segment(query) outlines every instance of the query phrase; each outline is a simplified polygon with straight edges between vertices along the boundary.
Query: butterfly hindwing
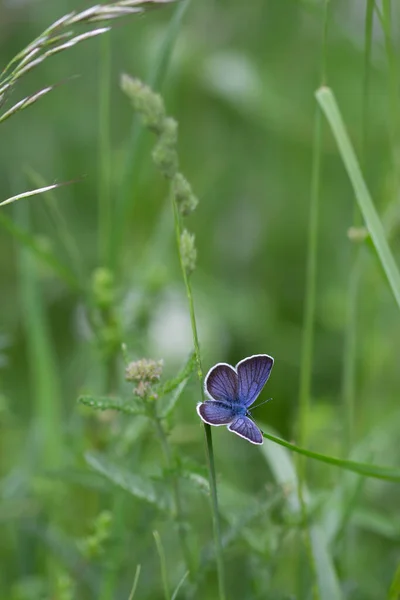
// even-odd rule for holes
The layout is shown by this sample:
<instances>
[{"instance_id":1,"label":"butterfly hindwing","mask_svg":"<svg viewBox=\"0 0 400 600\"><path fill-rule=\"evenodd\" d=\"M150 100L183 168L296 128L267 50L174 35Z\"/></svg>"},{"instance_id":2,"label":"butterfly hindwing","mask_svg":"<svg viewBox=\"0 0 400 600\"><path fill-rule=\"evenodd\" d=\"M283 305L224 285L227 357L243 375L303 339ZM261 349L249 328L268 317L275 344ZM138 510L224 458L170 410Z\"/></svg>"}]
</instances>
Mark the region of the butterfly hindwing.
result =
<instances>
[{"instance_id":1,"label":"butterfly hindwing","mask_svg":"<svg viewBox=\"0 0 400 600\"><path fill-rule=\"evenodd\" d=\"M239 402L248 408L257 398L268 379L274 362L273 358L267 355L263 354L251 356L239 362L236 366L238 377L238 394Z\"/></svg>"},{"instance_id":2,"label":"butterfly hindwing","mask_svg":"<svg viewBox=\"0 0 400 600\"><path fill-rule=\"evenodd\" d=\"M263 438L262 434L260 430L252 420L246 416L240 416L235 418L229 426L228 429L241 437L246 439L250 442L254 444L259 444L259 445L263 443Z\"/></svg>"},{"instance_id":3,"label":"butterfly hindwing","mask_svg":"<svg viewBox=\"0 0 400 600\"><path fill-rule=\"evenodd\" d=\"M219 401L206 401L197 405L197 411L202 420L207 423L211 425L227 425L231 423L234 418L233 414L232 409L229 405Z\"/></svg>"}]
</instances>

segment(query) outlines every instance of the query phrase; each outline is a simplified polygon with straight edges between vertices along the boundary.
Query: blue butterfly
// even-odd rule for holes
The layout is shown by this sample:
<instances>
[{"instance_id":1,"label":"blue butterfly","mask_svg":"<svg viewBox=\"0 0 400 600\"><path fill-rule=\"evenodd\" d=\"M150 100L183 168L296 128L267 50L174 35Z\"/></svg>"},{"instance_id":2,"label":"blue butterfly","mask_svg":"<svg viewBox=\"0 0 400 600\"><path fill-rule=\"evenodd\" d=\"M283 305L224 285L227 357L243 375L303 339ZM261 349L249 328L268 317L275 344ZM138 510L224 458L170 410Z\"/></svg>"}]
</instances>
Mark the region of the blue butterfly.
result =
<instances>
[{"instance_id":1,"label":"blue butterfly","mask_svg":"<svg viewBox=\"0 0 400 600\"><path fill-rule=\"evenodd\" d=\"M248 409L256 400L268 379L274 363L274 359L266 354L260 354L248 357L240 361L235 368L226 363L219 363L212 367L206 376L204 384L204 390L209 399L197 404L197 411L200 417L205 423L216 426L227 425L229 430L246 439L253 444L263 444L263 437L261 431L253 421Z\"/></svg>"}]
</instances>

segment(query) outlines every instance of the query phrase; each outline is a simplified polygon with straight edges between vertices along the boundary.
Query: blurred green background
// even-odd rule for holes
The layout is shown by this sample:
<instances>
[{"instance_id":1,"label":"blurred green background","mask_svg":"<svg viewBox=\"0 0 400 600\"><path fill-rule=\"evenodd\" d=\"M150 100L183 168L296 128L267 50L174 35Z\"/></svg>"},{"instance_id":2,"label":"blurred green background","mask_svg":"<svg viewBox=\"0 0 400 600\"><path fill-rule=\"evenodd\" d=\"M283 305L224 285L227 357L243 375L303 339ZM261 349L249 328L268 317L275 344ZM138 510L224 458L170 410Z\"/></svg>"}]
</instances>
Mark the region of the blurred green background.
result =
<instances>
[{"instance_id":1,"label":"blurred green background","mask_svg":"<svg viewBox=\"0 0 400 600\"><path fill-rule=\"evenodd\" d=\"M198 259L192 281L204 369L220 361L234 364L250 354L268 353L276 359L271 379L261 398L274 398L255 414L287 440L298 437L298 408L316 90L320 84L323 1L312 0L192 1L185 10L161 89L168 113L178 120L180 164L200 202L185 224L195 233ZM163 598L161 571L152 532L158 530L165 548L172 590L184 572L174 526L154 506L118 488L87 464L85 451L100 450L122 467L163 484L161 447L144 420L89 411L75 402L81 392L131 394L131 386L123 382L124 364L120 355L111 385L106 366L107 338L95 343L82 297L23 246L0 220L0 475L0 598L14 600L84 598L128 598L138 563L142 569L135 598ZM114 276L115 310L129 357L163 359L165 376L175 375L192 349L190 322L176 248L168 187L151 162L152 136L142 130L118 84L123 71L149 82L177 9L169 7L116 22L109 35L87 41L44 62L19 82L8 104L50 84L64 82L36 104L1 124L0 165L0 200L48 183L80 179L51 196L36 196L0 209L7 220L31 232L36 242L66 263L75 261L86 283L101 280L101 249L108 244L98 227L99 202L106 182L100 136L110 134L110 195L112 202L128 201L126 215L114 230L118 253ZM317 261L317 281L311 407L307 415L307 447L326 454L391 465L399 464L399 316L393 297L373 251L367 247L358 254L348 236L349 227L360 222L355 213L354 196L331 133L324 122ZM225 553L228 598L312 598L312 580L300 514L291 490L281 486L291 474L284 457L266 441L262 452L221 428L213 430L224 534L231 538ZM365 2L331 1L326 59L327 81L334 91L356 149L363 160L363 172L377 208L387 226L394 255L399 257L399 168L395 125L398 97L391 103L391 74L398 71L400 10L393 5L393 71L389 71L385 35L375 14L367 100L365 96ZM369 480L309 461L310 519L324 539L329 583L320 583L321 598L368 600L390 598L389 589L400 560L399 485ZM194 376L179 400L170 428L170 442L190 475L183 484L190 542L196 556L212 544L211 512L201 488L207 475L203 434L194 407L200 396ZM73 0L0 2L0 57L2 66L59 17L79 7ZM353 415L346 403L346 367L353 364L349 335L356 330ZM194 597L218 598L212 557ZM100 527L107 531L93 556L81 549ZM349 289L357 288L356 315L349 313ZM110 91L109 119L104 123L104 88ZM64 237L54 222L55 212L62 221ZM140 139L132 158L132 138ZM111 61L110 80L106 79L108 57ZM187 597L184 584L177 597Z\"/></svg>"}]
</instances>

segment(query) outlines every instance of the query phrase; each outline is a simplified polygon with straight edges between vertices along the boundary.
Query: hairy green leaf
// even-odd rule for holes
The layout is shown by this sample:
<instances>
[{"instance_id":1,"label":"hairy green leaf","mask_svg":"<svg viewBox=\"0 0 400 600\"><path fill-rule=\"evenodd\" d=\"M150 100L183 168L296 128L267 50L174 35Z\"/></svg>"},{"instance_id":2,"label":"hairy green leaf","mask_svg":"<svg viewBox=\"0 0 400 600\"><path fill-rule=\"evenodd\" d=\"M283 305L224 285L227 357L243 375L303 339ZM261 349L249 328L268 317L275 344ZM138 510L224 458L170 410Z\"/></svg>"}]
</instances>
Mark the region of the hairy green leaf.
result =
<instances>
[{"instance_id":1,"label":"hairy green leaf","mask_svg":"<svg viewBox=\"0 0 400 600\"><path fill-rule=\"evenodd\" d=\"M156 506L161 510L165 511L170 509L170 503L169 498L165 492L159 492L153 482L139 475L132 473L125 468L121 467L116 463L99 453L87 452L85 458L88 464L112 483L136 497Z\"/></svg>"}]
</instances>

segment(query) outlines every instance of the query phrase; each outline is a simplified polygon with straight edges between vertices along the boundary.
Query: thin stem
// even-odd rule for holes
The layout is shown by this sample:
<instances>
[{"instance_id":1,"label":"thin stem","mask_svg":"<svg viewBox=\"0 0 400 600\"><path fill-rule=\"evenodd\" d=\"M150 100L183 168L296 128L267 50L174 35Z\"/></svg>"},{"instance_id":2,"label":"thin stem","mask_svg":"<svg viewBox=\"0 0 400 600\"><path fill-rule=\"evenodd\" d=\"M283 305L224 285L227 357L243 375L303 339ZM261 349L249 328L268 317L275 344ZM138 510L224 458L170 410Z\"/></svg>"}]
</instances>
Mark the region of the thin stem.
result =
<instances>
[{"instance_id":1,"label":"thin stem","mask_svg":"<svg viewBox=\"0 0 400 600\"><path fill-rule=\"evenodd\" d=\"M217 487L214 458L212 436L210 425L204 423L204 428L206 443L207 459L209 471L214 539L215 546L219 588L219 596L220 600L226 600L223 556L221 536L221 530L218 505ZM185 287L188 300L193 339L197 366L197 370L201 391L202 398L204 398L204 392L202 382L203 378L203 374L197 328L192 291L190 282L184 265L180 247L180 243L182 230L180 221L180 217L175 197L171 188L171 197L173 206L174 214L175 231L180 263Z\"/></svg>"},{"instance_id":2,"label":"thin stem","mask_svg":"<svg viewBox=\"0 0 400 600\"><path fill-rule=\"evenodd\" d=\"M153 534L155 541L160 560L161 571L165 600L170 600L171 597L169 588L168 573L165 554L159 534L157 531L154 531Z\"/></svg>"},{"instance_id":3,"label":"thin stem","mask_svg":"<svg viewBox=\"0 0 400 600\"><path fill-rule=\"evenodd\" d=\"M112 231L111 197L110 190L111 143L110 142L110 88L111 58L110 37L106 36L101 40L100 83L99 126L99 179L98 200L99 204L98 213L98 251L100 264L110 266L110 247Z\"/></svg>"},{"instance_id":4,"label":"thin stem","mask_svg":"<svg viewBox=\"0 0 400 600\"><path fill-rule=\"evenodd\" d=\"M374 0L367 0L365 19L365 35L364 58L364 67L362 93L363 102L362 103L362 135L361 158L361 163L365 165L368 140L368 122L370 86L371 60L372 39L374 8Z\"/></svg>"},{"instance_id":5,"label":"thin stem","mask_svg":"<svg viewBox=\"0 0 400 600\"><path fill-rule=\"evenodd\" d=\"M349 276L347 291L347 303L343 358L342 386L343 396L344 422L343 457L349 456L353 442L354 434L354 421L356 397L357 355L357 338L358 308L360 300L360 287L364 253L361 243L354 242L351 251ZM374 0L368 0L365 13L364 56L364 68L362 90L362 123L360 156L362 165L366 166L368 150L368 129L371 62L372 37L374 10ZM341 532L342 536L341 565L345 574L347 568L348 559L351 554L352 540L348 526L349 516L343 520ZM353 226L357 229L362 223L362 217L356 201L353 213ZM356 496L348 509L349 515L354 505Z\"/></svg>"},{"instance_id":6,"label":"thin stem","mask_svg":"<svg viewBox=\"0 0 400 600\"><path fill-rule=\"evenodd\" d=\"M133 584L129 598L129 600L133 600L133 599L135 595L139 579L141 570L141 566L142 565L138 564L136 570Z\"/></svg>"},{"instance_id":7,"label":"thin stem","mask_svg":"<svg viewBox=\"0 0 400 600\"><path fill-rule=\"evenodd\" d=\"M397 154L397 147L400 125L400 121L398 107L398 89L399 83L398 78L396 53L393 46L391 16L392 18L392 5L391 0L382 0L382 19L385 41L385 46L388 64L389 74L389 97L390 131L390 135L392 147L392 165L396 174Z\"/></svg>"},{"instance_id":8,"label":"thin stem","mask_svg":"<svg viewBox=\"0 0 400 600\"><path fill-rule=\"evenodd\" d=\"M345 424L344 449L344 456L348 456L352 445L354 424L354 414L356 387L356 377L357 319L360 281L362 266L362 246L356 242L352 252L347 295L347 309L344 348L343 373L343 399ZM372 35L374 8L374 0L368 0L366 7L365 20L364 72L363 76L362 113L362 130L361 134L362 144L360 153L364 167L366 163L368 132L368 112L370 85ZM357 203L355 203L353 221L354 227L359 227L363 221Z\"/></svg>"},{"instance_id":9,"label":"thin stem","mask_svg":"<svg viewBox=\"0 0 400 600\"><path fill-rule=\"evenodd\" d=\"M311 193L309 215L309 219L305 302L304 309L299 394L299 439L302 446L307 444L308 432L308 421L311 403L311 387L316 297L319 204L320 198L321 176L322 137L321 112L317 105L315 116L314 128L313 155L311 181ZM300 458L298 464L298 494L301 507L302 517L305 524L305 543L313 578L313 598L317 600L319 596L318 584L316 574L315 558L313 552L307 507L304 498L304 488L306 480L306 467L304 459ZM323 85L326 80L327 37L329 0L326 0L323 25L320 81ZM301 560L299 560L299 583L301 580Z\"/></svg>"},{"instance_id":10,"label":"thin stem","mask_svg":"<svg viewBox=\"0 0 400 600\"><path fill-rule=\"evenodd\" d=\"M183 555L189 575L192 578L194 574L194 566L190 550L188 545L184 522L184 518L178 477L175 474L172 453L164 428L161 421L156 412L154 407L151 416L156 428L157 433L163 450L168 470L170 474L169 476L173 490L178 531Z\"/></svg>"}]
</instances>

